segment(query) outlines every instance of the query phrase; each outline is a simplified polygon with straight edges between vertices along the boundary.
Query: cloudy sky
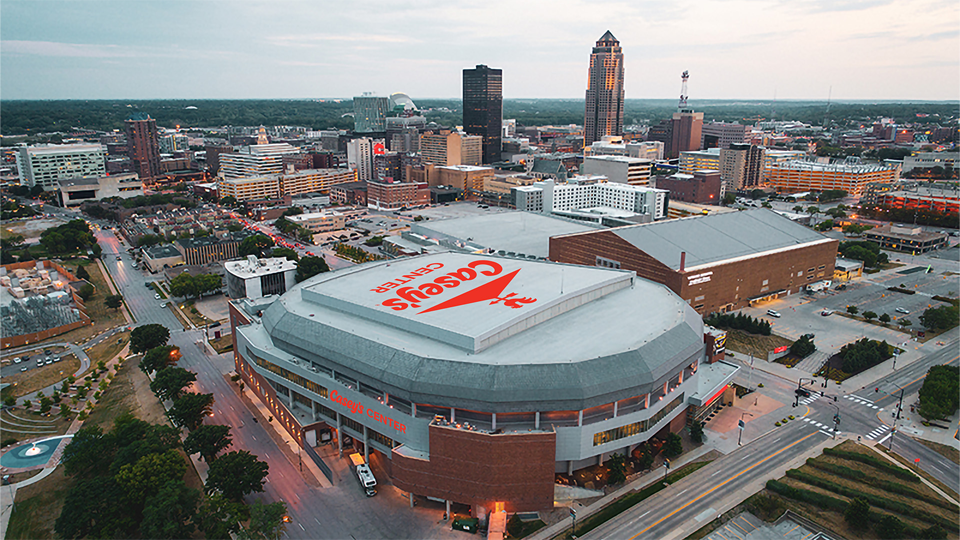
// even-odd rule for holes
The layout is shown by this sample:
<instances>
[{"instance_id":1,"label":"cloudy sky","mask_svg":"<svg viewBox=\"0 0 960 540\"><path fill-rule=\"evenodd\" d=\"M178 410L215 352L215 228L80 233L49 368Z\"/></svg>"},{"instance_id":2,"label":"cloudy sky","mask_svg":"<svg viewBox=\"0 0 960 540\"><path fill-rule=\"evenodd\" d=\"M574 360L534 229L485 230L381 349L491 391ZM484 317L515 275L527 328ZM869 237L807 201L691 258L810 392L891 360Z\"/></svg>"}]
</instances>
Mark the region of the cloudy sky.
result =
<instances>
[{"instance_id":1,"label":"cloudy sky","mask_svg":"<svg viewBox=\"0 0 960 540\"><path fill-rule=\"evenodd\" d=\"M584 98L589 52L594 43L608 28L620 40L625 56L626 98L673 98L679 95L681 71L690 70L689 93L692 99L804 99L953 100L960 98L960 3L955 0L617 0L482 1L434 0L381 1L197 0L1 0L0 11L0 99L231 98L305 98L350 97L369 90L383 95L402 90L415 99L460 97L462 69L482 63L503 69L506 98Z\"/></svg>"}]
</instances>

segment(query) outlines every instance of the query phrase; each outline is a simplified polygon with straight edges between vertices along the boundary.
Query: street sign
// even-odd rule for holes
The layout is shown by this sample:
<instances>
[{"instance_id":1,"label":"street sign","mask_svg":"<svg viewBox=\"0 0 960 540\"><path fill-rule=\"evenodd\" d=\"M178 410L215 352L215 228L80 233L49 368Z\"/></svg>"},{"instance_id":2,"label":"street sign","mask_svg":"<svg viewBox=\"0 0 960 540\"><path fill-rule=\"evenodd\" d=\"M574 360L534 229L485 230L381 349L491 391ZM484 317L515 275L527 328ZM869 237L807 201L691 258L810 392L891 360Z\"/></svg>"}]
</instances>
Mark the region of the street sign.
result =
<instances>
[{"instance_id":1,"label":"street sign","mask_svg":"<svg viewBox=\"0 0 960 540\"><path fill-rule=\"evenodd\" d=\"M920 462L920 458L915 458L915 461L914 459L915 464L918 464Z\"/></svg>"},{"instance_id":2,"label":"street sign","mask_svg":"<svg viewBox=\"0 0 960 540\"><path fill-rule=\"evenodd\" d=\"M575 509L571 507L570 506L569 511L571 516L575 518L577 514Z\"/></svg>"},{"instance_id":3,"label":"street sign","mask_svg":"<svg viewBox=\"0 0 960 540\"><path fill-rule=\"evenodd\" d=\"M741 419L742 420L738 420L738 425L739 429L743 430L745 426L745 422Z\"/></svg>"}]
</instances>

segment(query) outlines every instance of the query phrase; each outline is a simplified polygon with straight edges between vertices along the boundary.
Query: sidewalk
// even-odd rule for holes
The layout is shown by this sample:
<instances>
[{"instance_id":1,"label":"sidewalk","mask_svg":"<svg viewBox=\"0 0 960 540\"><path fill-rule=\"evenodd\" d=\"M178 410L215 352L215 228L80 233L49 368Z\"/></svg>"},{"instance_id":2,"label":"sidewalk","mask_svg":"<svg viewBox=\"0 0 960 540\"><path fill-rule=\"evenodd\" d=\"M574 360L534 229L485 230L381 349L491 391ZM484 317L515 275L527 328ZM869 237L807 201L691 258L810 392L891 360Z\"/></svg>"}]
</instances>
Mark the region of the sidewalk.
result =
<instances>
[{"instance_id":1,"label":"sidewalk","mask_svg":"<svg viewBox=\"0 0 960 540\"><path fill-rule=\"evenodd\" d=\"M581 521L596 513L616 500L633 491L638 491L656 482L662 482L664 478L660 473L663 469L659 468L640 477L605 496L588 506L581 506L577 508L577 518ZM572 526L572 517L566 517L559 522L539 530L531 536L527 537L528 540L548 540L568 529ZM672 462L672 469L677 470L686 465L715 449L711 446L705 444L681 456ZM570 501L568 506L579 505L576 501Z\"/></svg>"}]
</instances>

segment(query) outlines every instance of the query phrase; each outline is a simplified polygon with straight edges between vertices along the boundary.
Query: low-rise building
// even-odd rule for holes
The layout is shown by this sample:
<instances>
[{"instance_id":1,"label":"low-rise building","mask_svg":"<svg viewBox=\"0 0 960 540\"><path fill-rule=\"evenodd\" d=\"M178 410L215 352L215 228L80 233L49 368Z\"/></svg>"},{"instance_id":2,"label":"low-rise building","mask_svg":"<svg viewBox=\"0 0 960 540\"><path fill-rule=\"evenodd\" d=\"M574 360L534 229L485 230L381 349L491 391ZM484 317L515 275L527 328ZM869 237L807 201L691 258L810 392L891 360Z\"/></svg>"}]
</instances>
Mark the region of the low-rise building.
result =
<instances>
[{"instance_id":1,"label":"low-rise building","mask_svg":"<svg viewBox=\"0 0 960 540\"><path fill-rule=\"evenodd\" d=\"M123 173L85 178L76 178L60 180L59 184L61 199L64 207L71 207L80 206L85 202L98 201L109 197L131 198L144 195L142 183L137 173Z\"/></svg>"},{"instance_id":2,"label":"low-rise building","mask_svg":"<svg viewBox=\"0 0 960 540\"><path fill-rule=\"evenodd\" d=\"M648 186L650 182L653 161L646 159L618 156L604 155L606 156L589 156L584 158L582 166L582 173L586 175L599 175L607 177L610 182L641 186Z\"/></svg>"},{"instance_id":3,"label":"low-rise building","mask_svg":"<svg viewBox=\"0 0 960 540\"><path fill-rule=\"evenodd\" d=\"M330 202L334 204L366 206L367 202L367 186L365 182L348 182L350 183L339 184L332 186L329 193Z\"/></svg>"},{"instance_id":4,"label":"low-rise building","mask_svg":"<svg viewBox=\"0 0 960 540\"><path fill-rule=\"evenodd\" d=\"M387 210L396 210L430 204L430 186L424 182L383 182L369 181L367 185L367 206L372 209Z\"/></svg>"},{"instance_id":5,"label":"low-rise building","mask_svg":"<svg viewBox=\"0 0 960 540\"><path fill-rule=\"evenodd\" d=\"M512 200L518 210L543 213L560 213L596 210L595 214L602 214L604 209L625 211L638 216L641 223L666 218L668 191L660 189L610 182L601 176L583 176L573 178L566 183L558 184L551 180L547 180L528 186L515 187L512 191Z\"/></svg>"},{"instance_id":6,"label":"low-rise building","mask_svg":"<svg viewBox=\"0 0 960 540\"><path fill-rule=\"evenodd\" d=\"M846 259L838 257L835 264L833 281L848 281L862 277L863 267L863 261Z\"/></svg>"},{"instance_id":7,"label":"low-rise building","mask_svg":"<svg viewBox=\"0 0 960 540\"><path fill-rule=\"evenodd\" d=\"M238 257L239 246L243 239L256 234L248 229L225 234L221 237L211 235L202 237L178 239L175 244L177 250L182 254L185 265L202 265L212 262L229 260Z\"/></svg>"},{"instance_id":8,"label":"low-rise building","mask_svg":"<svg viewBox=\"0 0 960 540\"><path fill-rule=\"evenodd\" d=\"M484 190L485 182L494 177L494 169L491 167L485 167L465 165L458 165L456 166L438 166L433 169L433 173L430 177L429 182L430 186L446 185L469 192L479 192Z\"/></svg>"},{"instance_id":9,"label":"low-rise building","mask_svg":"<svg viewBox=\"0 0 960 540\"><path fill-rule=\"evenodd\" d=\"M787 161L768 165L763 172L766 182L780 192L788 193L812 191L842 190L853 196L860 196L867 184L874 182L896 182L899 178L899 167L883 164L866 164L853 161L838 161L827 163L816 161Z\"/></svg>"},{"instance_id":10,"label":"low-rise building","mask_svg":"<svg viewBox=\"0 0 960 540\"><path fill-rule=\"evenodd\" d=\"M345 228L345 216L339 212L329 211L321 211L323 212L306 213L287 217L288 220L309 230L315 233L327 232L335 230L339 230Z\"/></svg>"},{"instance_id":11,"label":"low-rise building","mask_svg":"<svg viewBox=\"0 0 960 540\"><path fill-rule=\"evenodd\" d=\"M906 252L916 255L945 247L948 243L948 237L945 233L923 231L922 227L916 226L886 225L869 230L864 235L866 239L876 242L884 249Z\"/></svg>"},{"instance_id":12,"label":"low-rise building","mask_svg":"<svg viewBox=\"0 0 960 540\"><path fill-rule=\"evenodd\" d=\"M259 259L251 254L246 259L224 263L225 277L228 296L232 299L248 298L255 299L270 295L280 295L291 289L296 283L297 262L281 257Z\"/></svg>"},{"instance_id":13,"label":"low-rise building","mask_svg":"<svg viewBox=\"0 0 960 540\"><path fill-rule=\"evenodd\" d=\"M720 203L722 196L722 184L720 171L714 170L696 170L691 174L678 173L668 176L656 176L655 181L655 187L669 191L671 201L677 201L708 205L716 205Z\"/></svg>"},{"instance_id":14,"label":"low-rise building","mask_svg":"<svg viewBox=\"0 0 960 540\"><path fill-rule=\"evenodd\" d=\"M184 264L183 254L173 244L164 244L143 248L143 264L153 273L161 271L165 268L170 268Z\"/></svg>"}]
</instances>

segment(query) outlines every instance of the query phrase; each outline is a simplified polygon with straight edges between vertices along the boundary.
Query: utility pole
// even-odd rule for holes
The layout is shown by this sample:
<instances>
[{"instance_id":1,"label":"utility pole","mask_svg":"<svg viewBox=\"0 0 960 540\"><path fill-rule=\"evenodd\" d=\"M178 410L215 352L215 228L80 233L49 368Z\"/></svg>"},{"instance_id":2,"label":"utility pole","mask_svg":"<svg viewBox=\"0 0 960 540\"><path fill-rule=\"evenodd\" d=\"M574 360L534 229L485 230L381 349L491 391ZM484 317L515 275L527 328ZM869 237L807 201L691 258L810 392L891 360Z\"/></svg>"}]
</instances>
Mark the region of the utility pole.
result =
<instances>
[{"instance_id":1,"label":"utility pole","mask_svg":"<svg viewBox=\"0 0 960 540\"><path fill-rule=\"evenodd\" d=\"M840 417L840 411L838 406L831 404L833 406L838 410L834 416L834 420L835 424L833 431L833 438L835 441L837 432L838 432L841 418Z\"/></svg>"},{"instance_id":2,"label":"utility pole","mask_svg":"<svg viewBox=\"0 0 960 540\"><path fill-rule=\"evenodd\" d=\"M576 510L572 507L570 507L569 511L573 521L572 534L570 535L574 538L576 538L576 519L577 515Z\"/></svg>"},{"instance_id":3,"label":"utility pole","mask_svg":"<svg viewBox=\"0 0 960 540\"><path fill-rule=\"evenodd\" d=\"M748 412L743 412L740 419L738 422L739 433L738 438L738 446L741 446L742 434L745 427L745 424L743 420L743 416L746 415L754 416L753 414Z\"/></svg>"}]
</instances>

